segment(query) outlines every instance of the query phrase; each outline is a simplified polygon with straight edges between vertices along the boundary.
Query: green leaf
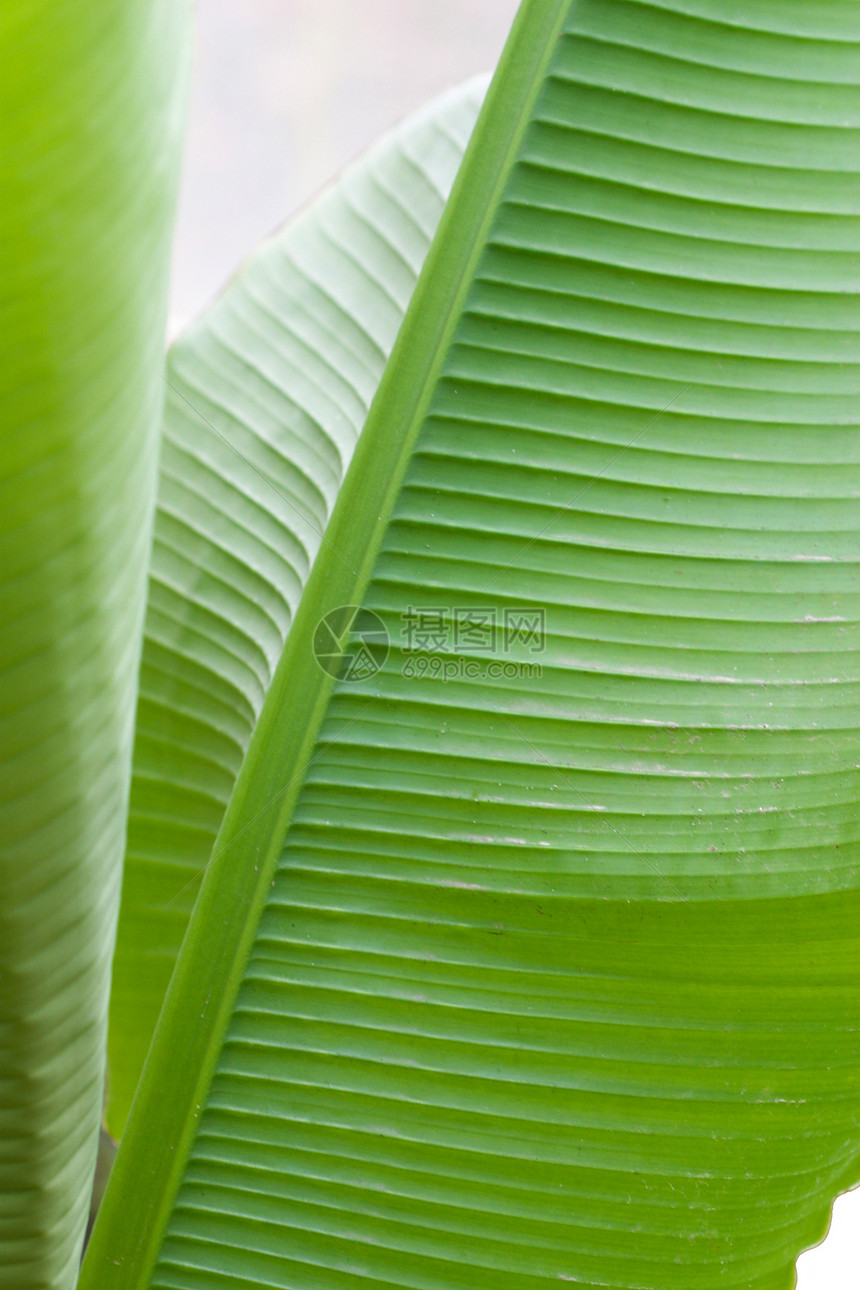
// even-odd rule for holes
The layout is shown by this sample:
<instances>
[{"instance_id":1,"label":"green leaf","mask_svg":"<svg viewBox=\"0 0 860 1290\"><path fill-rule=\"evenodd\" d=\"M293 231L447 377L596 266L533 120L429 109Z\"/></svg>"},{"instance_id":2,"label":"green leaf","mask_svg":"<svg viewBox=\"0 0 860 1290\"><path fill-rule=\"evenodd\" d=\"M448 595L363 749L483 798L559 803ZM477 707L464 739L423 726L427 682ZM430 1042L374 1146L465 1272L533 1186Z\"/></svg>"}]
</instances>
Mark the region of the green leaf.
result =
<instances>
[{"instance_id":1,"label":"green leaf","mask_svg":"<svg viewBox=\"0 0 860 1290\"><path fill-rule=\"evenodd\" d=\"M219 833L84 1272L83 1288L199 1290L231 1285L348 1290L359 1283L394 1290L536 1290L563 1282L631 1290L789 1290L796 1254L823 1233L831 1197L860 1175L860 887L858 883L858 588L857 5L695 0L527 0L492 87L326 533ZM392 646L375 675L330 677L313 658L319 624L344 606L362 606L345 658L357 661L369 613L382 619ZM546 616L543 634L520 631L528 610ZM473 636L496 614L495 649Z\"/></svg>"},{"instance_id":2,"label":"green leaf","mask_svg":"<svg viewBox=\"0 0 860 1290\"><path fill-rule=\"evenodd\" d=\"M181 109L177 91L186 65L186 5L138 0L33 0L4 6L0 26L4 63L0 100L3 212L0 276L2 439L0 443L0 1016L0 1286L22 1290L73 1285L84 1234L101 1117L110 959L117 916L138 664L155 485L169 246L179 156Z\"/></svg>"},{"instance_id":3,"label":"green leaf","mask_svg":"<svg viewBox=\"0 0 860 1290\"><path fill-rule=\"evenodd\" d=\"M122 908L114 963L110 1023L110 1128L121 1134L204 868L325 526L471 131L486 86L480 77L404 121L304 213L263 246L223 295L170 351L164 440L141 679Z\"/></svg>"}]
</instances>

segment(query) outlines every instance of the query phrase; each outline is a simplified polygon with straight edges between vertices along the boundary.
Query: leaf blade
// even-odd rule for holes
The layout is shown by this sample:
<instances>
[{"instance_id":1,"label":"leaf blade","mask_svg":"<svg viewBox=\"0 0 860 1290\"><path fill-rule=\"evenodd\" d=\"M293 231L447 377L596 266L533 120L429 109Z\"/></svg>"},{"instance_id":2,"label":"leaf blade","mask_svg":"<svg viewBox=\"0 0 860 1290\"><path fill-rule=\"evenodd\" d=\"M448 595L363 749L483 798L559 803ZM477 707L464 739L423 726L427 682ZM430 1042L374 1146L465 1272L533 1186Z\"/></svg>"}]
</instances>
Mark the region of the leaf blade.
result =
<instances>
[{"instance_id":1,"label":"leaf blade","mask_svg":"<svg viewBox=\"0 0 860 1290\"><path fill-rule=\"evenodd\" d=\"M188 1290L230 1277L255 1286L539 1287L560 1281L632 1287L790 1286L796 1252L822 1232L828 1200L857 1173L857 891L856 460L849 407L857 371L848 327L857 299L832 289L857 228L845 204L855 156L834 110L856 52L857 14L846 5L827 9L827 40L802 53L785 7L757 4L747 24L700 0L695 4L573 4L480 254L467 253L468 282L423 336L419 296L370 418L369 431L410 400L417 438L404 437L404 470L368 437L353 465L373 501L362 520L335 512L331 540L372 567L366 595L333 569L327 599L313 575L298 619L291 700L301 715L301 738L279 726L274 702L252 806L227 819L261 885L238 961L248 960L219 1055L199 1083L200 1118L154 1273L139 1283ZM532 607L547 611L542 676L471 673L409 675L405 616L422 607L445 625L448 646L423 647L427 659L476 661L456 636L456 612ZM342 598L379 614L391 633L391 655L371 680L307 698L314 619ZM714 91L709 113L676 101L643 104L645 82L669 52L694 92ZM757 77L749 92L794 116L752 129L741 105L723 103L726 68ZM765 248L756 242L777 171L791 218ZM639 49L635 61L594 63L598 43ZM702 220L663 228L693 191ZM507 633L511 662L525 666L530 649ZM597 214L589 168L607 166Z\"/></svg>"},{"instance_id":2,"label":"leaf blade","mask_svg":"<svg viewBox=\"0 0 860 1290\"><path fill-rule=\"evenodd\" d=\"M202 873L211 856L216 833L345 471L480 105L486 81L478 77L407 119L256 253L226 291L170 353L164 447L143 664L124 888L111 1000L109 1124L120 1136Z\"/></svg>"},{"instance_id":3,"label":"leaf blade","mask_svg":"<svg viewBox=\"0 0 860 1290\"><path fill-rule=\"evenodd\" d=\"M0 740L3 770L0 794L0 969L5 981L0 1012L2 1107L0 1111L0 1285L65 1288L74 1282L84 1233L101 1115L107 998L118 901L138 656L154 492L169 240L177 178L187 11L184 6L64 2L6 6L3 16L2 162L5 203L0 302L5 339L0 366L3 436L0 447L2 608L0 647Z\"/></svg>"}]
</instances>

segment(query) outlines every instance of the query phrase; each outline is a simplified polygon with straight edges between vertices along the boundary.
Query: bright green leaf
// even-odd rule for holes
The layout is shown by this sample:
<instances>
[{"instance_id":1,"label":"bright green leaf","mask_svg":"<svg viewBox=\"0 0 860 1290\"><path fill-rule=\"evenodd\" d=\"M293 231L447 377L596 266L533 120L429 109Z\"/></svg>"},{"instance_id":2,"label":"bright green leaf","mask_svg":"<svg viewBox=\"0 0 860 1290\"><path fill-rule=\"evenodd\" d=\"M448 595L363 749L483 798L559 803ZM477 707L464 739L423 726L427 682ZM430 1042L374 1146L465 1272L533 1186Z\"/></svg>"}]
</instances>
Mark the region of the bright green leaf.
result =
<instances>
[{"instance_id":1,"label":"bright green leaf","mask_svg":"<svg viewBox=\"0 0 860 1290\"><path fill-rule=\"evenodd\" d=\"M176 90L186 63L186 5L138 0L10 0L0 17L3 235L0 245L0 404L0 980L0 1285L15 1290L43 1290L73 1285L87 1217L101 1115L110 959L117 913L161 402L168 257L182 118Z\"/></svg>"},{"instance_id":2,"label":"bright green leaf","mask_svg":"<svg viewBox=\"0 0 860 1290\"><path fill-rule=\"evenodd\" d=\"M98 1228L83 1286L201 1290L234 1285L313 1290L535 1290L564 1283L636 1290L789 1290L797 1252L821 1235L834 1193L860 1176L860 914L858 794L858 180L857 81L860 17L856 4L725 0L527 0L489 96L328 528L219 834ZM328 678L312 654L320 620L348 604L379 615L392 642L379 670L362 681ZM483 613L502 627L492 648L454 634ZM546 615L537 639L515 629L529 610Z\"/></svg>"}]
</instances>

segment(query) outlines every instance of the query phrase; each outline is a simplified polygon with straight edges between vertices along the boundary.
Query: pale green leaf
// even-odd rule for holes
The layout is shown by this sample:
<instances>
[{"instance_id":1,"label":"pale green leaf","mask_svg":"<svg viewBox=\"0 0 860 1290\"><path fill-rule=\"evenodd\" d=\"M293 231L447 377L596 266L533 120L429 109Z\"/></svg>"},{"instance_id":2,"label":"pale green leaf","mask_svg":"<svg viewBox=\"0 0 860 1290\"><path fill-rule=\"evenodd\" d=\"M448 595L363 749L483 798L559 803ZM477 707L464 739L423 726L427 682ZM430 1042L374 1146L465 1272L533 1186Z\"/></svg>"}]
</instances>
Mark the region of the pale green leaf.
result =
<instances>
[{"instance_id":1,"label":"pale green leaf","mask_svg":"<svg viewBox=\"0 0 860 1290\"><path fill-rule=\"evenodd\" d=\"M165 428L138 713L124 889L111 996L109 1121L113 1133L121 1133L205 864L322 534L476 117L487 82L480 77L404 121L293 222L265 245L197 324L170 349Z\"/></svg>"}]
</instances>

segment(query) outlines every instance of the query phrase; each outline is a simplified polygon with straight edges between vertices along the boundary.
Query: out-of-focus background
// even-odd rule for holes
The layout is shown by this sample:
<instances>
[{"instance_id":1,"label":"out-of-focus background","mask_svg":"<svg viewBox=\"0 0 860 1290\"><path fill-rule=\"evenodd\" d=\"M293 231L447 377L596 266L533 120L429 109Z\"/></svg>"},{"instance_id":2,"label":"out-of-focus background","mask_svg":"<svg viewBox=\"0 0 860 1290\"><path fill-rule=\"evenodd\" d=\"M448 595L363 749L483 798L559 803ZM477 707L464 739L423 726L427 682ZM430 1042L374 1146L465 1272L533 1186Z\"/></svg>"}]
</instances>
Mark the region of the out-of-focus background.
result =
<instances>
[{"instance_id":1,"label":"out-of-focus background","mask_svg":"<svg viewBox=\"0 0 860 1290\"><path fill-rule=\"evenodd\" d=\"M443 90L496 63L517 7L517 0L198 0L196 55L189 129L174 260L170 331L174 333L200 311L258 242L313 195L315 191L398 119ZM860 1190L838 1200L828 1240L799 1260L797 1290L856 1290L860 1284Z\"/></svg>"},{"instance_id":2,"label":"out-of-focus background","mask_svg":"<svg viewBox=\"0 0 860 1290\"><path fill-rule=\"evenodd\" d=\"M517 0L198 0L195 72L174 260L171 333L194 316L258 242L398 119L447 88L495 66L517 7Z\"/></svg>"}]
</instances>

